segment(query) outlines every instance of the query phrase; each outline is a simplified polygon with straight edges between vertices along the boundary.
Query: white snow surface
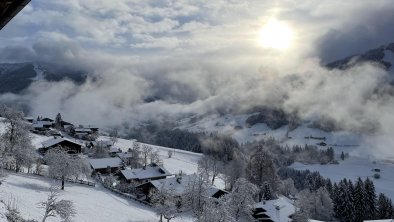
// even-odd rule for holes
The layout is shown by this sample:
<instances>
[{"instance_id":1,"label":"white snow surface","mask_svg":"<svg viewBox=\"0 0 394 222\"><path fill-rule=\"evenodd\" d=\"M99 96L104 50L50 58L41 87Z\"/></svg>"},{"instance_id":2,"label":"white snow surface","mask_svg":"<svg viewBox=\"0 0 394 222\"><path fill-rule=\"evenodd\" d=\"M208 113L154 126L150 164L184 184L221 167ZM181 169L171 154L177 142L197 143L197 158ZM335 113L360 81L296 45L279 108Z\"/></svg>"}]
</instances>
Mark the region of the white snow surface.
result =
<instances>
[{"instance_id":1,"label":"white snow surface","mask_svg":"<svg viewBox=\"0 0 394 222\"><path fill-rule=\"evenodd\" d=\"M166 169L170 172L175 174L176 173L182 172L186 174L192 174L197 172L198 161L202 156L202 154L196 153L164 147L146 144L152 147L154 151L158 151L160 156L163 160L163 164ZM122 139L118 139L114 146L120 148L124 153L130 148L132 148L135 141ZM109 138L104 136L100 136L98 140L109 140ZM168 150L173 150L173 154L171 158L168 157ZM145 143L141 143L142 146Z\"/></svg>"},{"instance_id":2,"label":"white snow surface","mask_svg":"<svg viewBox=\"0 0 394 222\"><path fill-rule=\"evenodd\" d=\"M377 192L385 193L389 198L394 199L394 164L390 162L376 160L371 157L369 158L350 157L349 159L345 159L345 161L340 161L340 164L334 164L322 165L318 164L310 165L306 165L299 163L294 163L291 167L298 170L305 170L316 171L320 173L323 177L330 178L334 182L338 182L344 178L350 179L354 181L360 176L364 181L368 177L373 181ZM373 171L373 169L380 169L380 179L374 179L373 176L376 172ZM376 161L376 164L372 163Z\"/></svg>"},{"instance_id":3,"label":"white snow surface","mask_svg":"<svg viewBox=\"0 0 394 222\"><path fill-rule=\"evenodd\" d=\"M75 184L66 183L65 191L61 191L61 199L72 200L77 213L73 221L78 222L106 222L110 221L123 222L154 222L158 221L158 217L153 209L140 203L119 196L107 190L100 185L96 185L96 187L91 187ZM46 200L52 180L46 178L35 176L10 173L0 188L0 198L6 201L11 199L15 199L19 210L24 218L35 219L41 222L43 213L43 209L37 207L38 202ZM181 222L192 221L191 216L183 216L180 218L176 218L170 221ZM48 218L48 222L60 221L60 218ZM0 222L2 210L0 205Z\"/></svg>"},{"instance_id":4,"label":"white snow surface","mask_svg":"<svg viewBox=\"0 0 394 222\"><path fill-rule=\"evenodd\" d=\"M255 208L260 207L266 210L266 215L270 217L273 221L278 222L288 222L292 221L292 219L288 217L294 213L295 213L295 207L293 201L281 195L278 199L265 201L266 202L260 202L256 204L255 203Z\"/></svg>"}]
</instances>

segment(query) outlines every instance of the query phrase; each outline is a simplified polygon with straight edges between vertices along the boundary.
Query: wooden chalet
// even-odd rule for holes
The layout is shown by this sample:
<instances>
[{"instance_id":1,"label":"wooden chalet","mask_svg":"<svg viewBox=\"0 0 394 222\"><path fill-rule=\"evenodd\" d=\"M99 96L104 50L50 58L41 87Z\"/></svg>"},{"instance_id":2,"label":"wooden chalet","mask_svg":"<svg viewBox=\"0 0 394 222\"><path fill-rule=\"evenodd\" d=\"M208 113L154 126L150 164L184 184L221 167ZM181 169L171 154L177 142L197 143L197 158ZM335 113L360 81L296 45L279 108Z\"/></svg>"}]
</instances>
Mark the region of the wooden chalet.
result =
<instances>
[{"instance_id":1,"label":"wooden chalet","mask_svg":"<svg viewBox=\"0 0 394 222\"><path fill-rule=\"evenodd\" d=\"M79 143L63 137L55 137L53 138L43 142L42 144L42 148L40 148L40 152L42 153L46 153L49 149L58 148L60 148L66 151L71 154L81 153L82 149L82 144Z\"/></svg>"},{"instance_id":2,"label":"wooden chalet","mask_svg":"<svg viewBox=\"0 0 394 222\"><path fill-rule=\"evenodd\" d=\"M144 183L152 180L156 180L163 179L169 176L173 175L163 167L153 163L145 167L133 169L129 169L123 170L121 172L121 176L125 181L130 182Z\"/></svg>"},{"instance_id":3,"label":"wooden chalet","mask_svg":"<svg viewBox=\"0 0 394 222\"><path fill-rule=\"evenodd\" d=\"M116 173L120 171L123 167L122 161L121 159L117 157L112 157L114 158L106 158L92 159L88 159L89 162L92 169L97 173L105 174L112 173Z\"/></svg>"},{"instance_id":4,"label":"wooden chalet","mask_svg":"<svg viewBox=\"0 0 394 222\"><path fill-rule=\"evenodd\" d=\"M291 216L295 213L295 209L294 202L286 197L282 196L281 195L278 199L263 201L255 204L253 211L253 215L252 215L255 219L256 221L267 222L275 222L279 221L284 222L289 222L293 221Z\"/></svg>"},{"instance_id":5,"label":"wooden chalet","mask_svg":"<svg viewBox=\"0 0 394 222\"><path fill-rule=\"evenodd\" d=\"M154 180L144 183L140 185L136 186L137 191L138 189L148 200L150 195L156 192L161 189L170 190L176 194L176 196L180 197L184 195L188 191L188 187L198 179L196 173L191 175L185 175L172 177L158 180ZM219 198L220 197L227 194L227 192L223 190L217 188L213 186L209 186L211 187L206 187L206 193L207 197Z\"/></svg>"}]
</instances>

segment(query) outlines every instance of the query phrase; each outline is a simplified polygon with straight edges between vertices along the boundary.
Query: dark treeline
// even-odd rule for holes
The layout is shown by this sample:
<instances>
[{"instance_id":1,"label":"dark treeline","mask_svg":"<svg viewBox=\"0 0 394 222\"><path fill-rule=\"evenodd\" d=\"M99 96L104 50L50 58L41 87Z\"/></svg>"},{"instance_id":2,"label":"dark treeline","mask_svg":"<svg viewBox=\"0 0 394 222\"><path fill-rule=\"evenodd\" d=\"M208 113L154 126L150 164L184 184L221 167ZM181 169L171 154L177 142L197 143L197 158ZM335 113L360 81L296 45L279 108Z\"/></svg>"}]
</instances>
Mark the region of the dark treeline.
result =
<instances>
[{"instance_id":1,"label":"dark treeline","mask_svg":"<svg viewBox=\"0 0 394 222\"><path fill-rule=\"evenodd\" d=\"M306 164L334 164L338 163L335 159L334 155L334 151L332 147L327 148L322 150L312 145L307 145L303 146L295 145L291 147L286 146L282 146L273 138L267 138L269 139L259 141L257 142L247 143L242 146L244 150L248 150L258 145L263 145L271 154L274 159L274 161L278 167L283 167L288 166L295 162L298 162Z\"/></svg>"},{"instance_id":2,"label":"dark treeline","mask_svg":"<svg viewBox=\"0 0 394 222\"><path fill-rule=\"evenodd\" d=\"M329 193L333 203L334 217L342 221L356 222L366 220L386 219L394 217L394 208L391 199L381 193L377 196L373 182L373 181L368 178L364 180L360 178L354 183L350 180L344 179L337 183L332 184L332 182L328 179L323 178L318 172L310 172L309 170L301 171L289 168L282 168L278 170L278 175L282 180L290 178L294 181L294 186L299 190L307 189L314 192L320 188L325 188Z\"/></svg>"},{"instance_id":3,"label":"dark treeline","mask_svg":"<svg viewBox=\"0 0 394 222\"><path fill-rule=\"evenodd\" d=\"M149 124L145 126L137 129L131 129L127 135L130 138L136 139L141 142L162 146L183 150L206 154L225 161L232 160L234 151L239 149L239 145L238 142L229 136L212 133L195 133L179 129L172 129L168 127L159 126L154 124Z\"/></svg>"}]
</instances>

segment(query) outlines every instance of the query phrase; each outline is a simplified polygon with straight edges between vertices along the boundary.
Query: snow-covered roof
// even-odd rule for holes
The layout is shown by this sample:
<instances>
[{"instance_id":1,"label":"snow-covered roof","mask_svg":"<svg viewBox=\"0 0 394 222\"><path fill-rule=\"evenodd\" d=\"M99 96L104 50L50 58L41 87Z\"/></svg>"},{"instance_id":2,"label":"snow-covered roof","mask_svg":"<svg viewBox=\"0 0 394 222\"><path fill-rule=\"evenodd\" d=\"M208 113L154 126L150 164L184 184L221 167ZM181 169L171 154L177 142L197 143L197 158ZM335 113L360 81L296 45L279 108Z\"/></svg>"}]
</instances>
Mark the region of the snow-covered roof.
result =
<instances>
[{"instance_id":1,"label":"snow-covered roof","mask_svg":"<svg viewBox=\"0 0 394 222\"><path fill-rule=\"evenodd\" d=\"M198 177L194 174L190 174L192 175L187 175L179 176L163 179L150 181L151 184L157 189L161 189L170 190L176 193L177 194L182 194L186 192L188 186Z\"/></svg>"},{"instance_id":2,"label":"snow-covered roof","mask_svg":"<svg viewBox=\"0 0 394 222\"><path fill-rule=\"evenodd\" d=\"M146 166L146 168L139 168L128 170L121 170L121 172L123 175L127 180L134 179L140 179L138 180L144 179L155 178L160 177L173 175L163 167L155 165L156 166Z\"/></svg>"},{"instance_id":3,"label":"snow-covered roof","mask_svg":"<svg viewBox=\"0 0 394 222\"><path fill-rule=\"evenodd\" d=\"M132 156L133 158L132 153L126 152L120 152L122 153L117 153L117 156L121 158L122 159L128 158L132 158Z\"/></svg>"},{"instance_id":4,"label":"snow-covered roof","mask_svg":"<svg viewBox=\"0 0 394 222\"><path fill-rule=\"evenodd\" d=\"M62 142L65 141L67 141L81 146L83 145L79 143L63 137L58 137L54 138L47 140L43 142L42 143L43 147L47 148Z\"/></svg>"},{"instance_id":5,"label":"snow-covered roof","mask_svg":"<svg viewBox=\"0 0 394 222\"><path fill-rule=\"evenodd\" d=\"M118 153L120 149L116 147L111 147L109 150L110 153Z\"/></svg>"},{"instance_id":6,"label":"snow-covered roof","mask_svg":"<svg viewBox=\"0 0 394 222\"><path fill-rule=\"evenodd\" d=\"M289 216L295 213L295 207L292 200L289 199L281 195L278 199L265 201L266 202L260 202L255 204L255 208L262 208L266 210L265 214L270 217L273 221L278 222L278 221L283 222L289 222L293 220L289 217Z\"/></svg>"},{"instance_id":7,"label":"snow-covered roof","mask_svg":"<svg viewBox=\"0 0 394 222\"><path fill-rule=\"evenodd\" d=\"M77 128L76 127L75 132L91 132L91 129L87 128Z\"/></svg>"},{"instance_id":8,"label":"snow-covered roof","mask_svg":"<svg viewBox=\"0 0 394 222\"><path fill-rule=\"evenodd\" d=\"M93 169L104 169L108 167L108 166L111 168L117 167L121 167L122 166L122 162L120 158L116 157L112 158L108 158L94 159L88 159L89 162Z\"/></svg>"},{"instance_id":9,"label":"snow-covered roof","mask_svg":"<svg viewBox=\"0 0 394 222\"><path fill-rule=\"evenodd\" d=\"M33 121L32 126L33 124L33 127L37 128L41 128L45 126L52 126L52 122L46 121Z\"/></svg>"}]
</instances>

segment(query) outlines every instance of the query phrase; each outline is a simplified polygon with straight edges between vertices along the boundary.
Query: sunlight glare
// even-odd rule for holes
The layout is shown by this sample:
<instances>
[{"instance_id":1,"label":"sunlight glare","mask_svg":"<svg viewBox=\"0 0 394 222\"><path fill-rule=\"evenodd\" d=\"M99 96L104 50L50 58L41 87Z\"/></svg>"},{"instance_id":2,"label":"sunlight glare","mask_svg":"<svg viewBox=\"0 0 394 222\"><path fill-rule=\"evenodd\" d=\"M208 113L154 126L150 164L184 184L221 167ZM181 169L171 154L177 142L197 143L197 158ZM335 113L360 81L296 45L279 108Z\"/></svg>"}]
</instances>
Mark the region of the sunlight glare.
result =
<instances>
[{"instance_id":1,"label":"sunlight glare","mask_svg":"<svg viewBox=\"0 0 394 222\"><path fill-rule=\"evenodd\" d=\"M275 49L282 50L289 48L292 42L293 38L293 31L289 25L283 22L282 22L275 20L271 20L263 26L259 34L259 42L262 47L267 48L271 48Z\"/></svg>"}]
</instances>

